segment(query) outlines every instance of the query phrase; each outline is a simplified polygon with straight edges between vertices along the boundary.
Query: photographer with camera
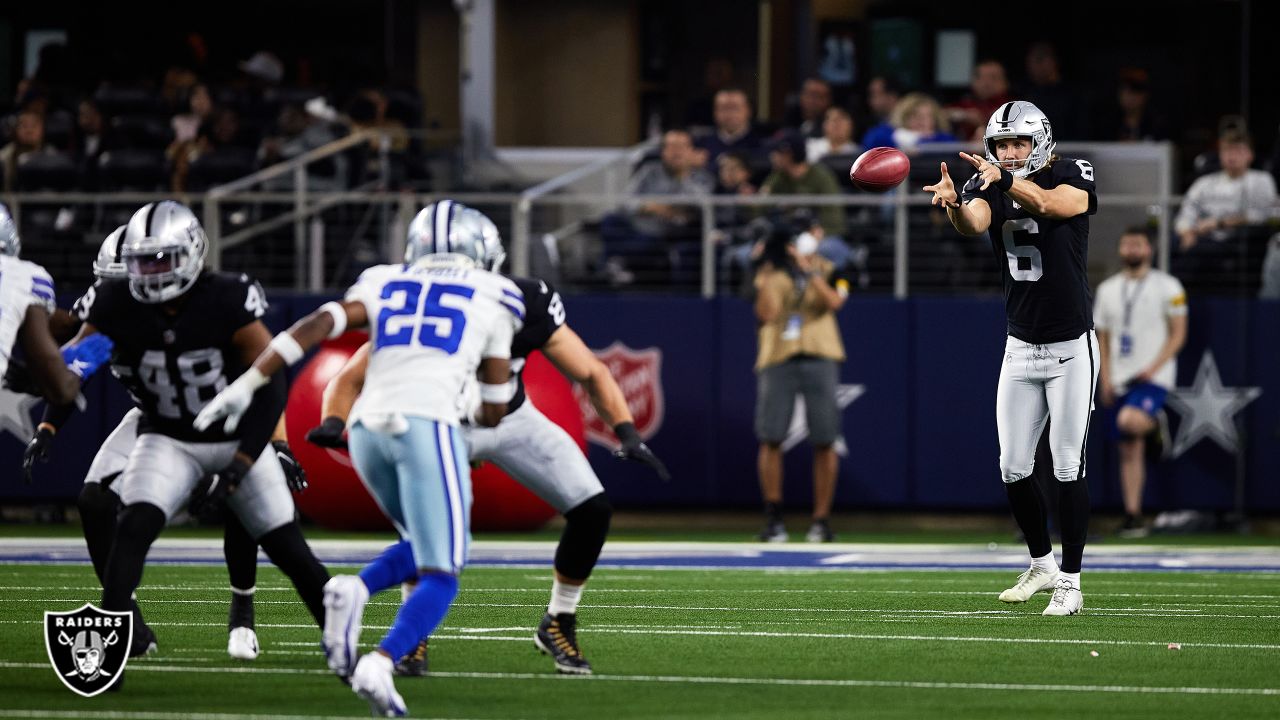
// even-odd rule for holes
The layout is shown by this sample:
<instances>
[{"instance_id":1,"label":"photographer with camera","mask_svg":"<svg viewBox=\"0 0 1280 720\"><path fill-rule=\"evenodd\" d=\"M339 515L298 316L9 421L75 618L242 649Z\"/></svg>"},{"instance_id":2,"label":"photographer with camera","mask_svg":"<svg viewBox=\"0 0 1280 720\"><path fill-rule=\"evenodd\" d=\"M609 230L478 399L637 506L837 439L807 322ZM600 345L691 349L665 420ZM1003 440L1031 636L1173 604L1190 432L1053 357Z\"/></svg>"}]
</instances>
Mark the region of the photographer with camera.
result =
<instances>
[{"instance_id":1,"label":"photographer with camera","mask_svg":"<svg viewBox=\"0 0 1280 720\"><path fill-rule=\"evenodd\" d=\"M811 542L829 542L835 538L828 524L837 477L838 459L834 444L840 436L840 419L836 396L839 367L846 357L835 314L843 305L848 293L848 281L837 278L832 262L816 253L820 240L808 228L796 233L784 224L775 227L763 244L754 279L759 348L755 367L758 377L755 428L759 442L758 469L768 525L758 536L761 541L785 542L788 538L782 516L783 450L798 395L803 398L809 440L814 448L814 519L805 539Z\"/></svg>"}]
</instances>

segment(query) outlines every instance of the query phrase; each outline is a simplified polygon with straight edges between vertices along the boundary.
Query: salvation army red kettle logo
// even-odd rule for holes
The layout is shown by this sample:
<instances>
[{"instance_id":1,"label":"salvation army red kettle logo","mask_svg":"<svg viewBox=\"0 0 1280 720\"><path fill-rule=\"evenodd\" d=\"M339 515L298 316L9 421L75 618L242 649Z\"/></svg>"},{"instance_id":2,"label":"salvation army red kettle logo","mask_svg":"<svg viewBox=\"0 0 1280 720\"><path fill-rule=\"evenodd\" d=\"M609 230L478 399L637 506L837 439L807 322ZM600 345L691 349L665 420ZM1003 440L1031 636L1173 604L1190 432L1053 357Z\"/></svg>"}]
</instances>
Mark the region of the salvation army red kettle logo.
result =
<instances>
[{"instance_id":1,"label":"salvation army red kettle logo","mask_svg":"<svg viewBox=\"0 0 1280 720\"><path fill-rule=\"evenodd\" d=\"M593 351L597 358L606 366L624 394L627 405L633 416L635 426L642 439L648 440L660 430L664 415L664 396L661 379L662 351L655 347L639 350L631 349L618 340L605 349ZM588 394L581 386L574 384L573 391L583 416L585 433L589 441L613 450L619 447L612 428L597 414Z\"/></svg>"}]
</instances>

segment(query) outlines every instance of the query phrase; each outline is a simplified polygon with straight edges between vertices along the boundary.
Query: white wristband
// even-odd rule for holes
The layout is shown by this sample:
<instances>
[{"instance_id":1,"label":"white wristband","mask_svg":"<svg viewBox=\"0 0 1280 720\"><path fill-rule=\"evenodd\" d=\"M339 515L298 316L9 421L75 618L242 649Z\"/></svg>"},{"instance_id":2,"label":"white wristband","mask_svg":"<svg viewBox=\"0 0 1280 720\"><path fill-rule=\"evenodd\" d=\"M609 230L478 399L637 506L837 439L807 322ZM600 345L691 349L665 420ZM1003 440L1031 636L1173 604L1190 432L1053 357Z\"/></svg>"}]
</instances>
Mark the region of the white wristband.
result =
<instances>
[{"instance_id":1,"label":"white wristband","mask_svg":"<svg viewBox=\"0 0 1280 720\"><path fill-rule=\"evenodd\" d=\"M518 386L514 379L506 383L496 384L479 383L481 398L482 402L493 404L502 404L509 403L514 397Z\"/></svg>"},{"instance_id":2,"label":"white wristband","mask_svg":"<svg viewBox=\"0 0 1280 720\"><path fill-rule=\"evenodd\" d=\"M287 365L292 366L303 358L305 352L301 346L293 336L287 331L283 331L274 337L270 342L268 347L281 357Z\"/></svg>"},{"instance_id":3,"label":"white wristband","mask_svg":"<svg viewBox=\"0 0 1280 720\"><path fill-rule=\"evenodd\" d=\"M337 338L345 332L348 322L348 318L344 307L339 303L334 301L330 301L321 306L317 311L328 313L331 317L333 321L333 327L327 337L331 339Z\"/></svg>"},{"instance_id":4,"label":"white wristband","mask_svg":"<svg viewBox=\"0 0 1280 720\"><path fill-rule=\"evenodd\" d=\"M234 382L246 384L251 393L264 386L270 382L270 378L261 372L257 367L251 366Z\"/></svg>"}]
</instances>

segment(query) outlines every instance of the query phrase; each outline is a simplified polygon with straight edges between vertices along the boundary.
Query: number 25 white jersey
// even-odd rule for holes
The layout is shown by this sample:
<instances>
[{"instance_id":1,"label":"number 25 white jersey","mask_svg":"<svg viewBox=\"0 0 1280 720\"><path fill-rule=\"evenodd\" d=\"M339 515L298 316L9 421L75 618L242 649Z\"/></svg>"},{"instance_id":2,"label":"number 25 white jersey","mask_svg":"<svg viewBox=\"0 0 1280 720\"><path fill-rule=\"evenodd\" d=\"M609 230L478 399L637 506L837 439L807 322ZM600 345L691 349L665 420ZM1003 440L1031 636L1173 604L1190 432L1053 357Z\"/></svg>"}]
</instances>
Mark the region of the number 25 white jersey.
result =
<instances>
[{"instance_id":1,"label":"number 25 white jersey","mask_svg":"<svg viewBox=\"0 0 1280 720\"><path fill-rule=\"evenodd\" d=\"M430 419L449 424L458 424L458 397L465 382L474 376L482 358L510 358L512 337L521 328L525 311L522 293L510 279L482 269L421 262L413 264L382 265L368 268L348 291L345 299L362 303L367 310L372 350L363 390L351 414L350 423L367 414L399 414Z\"/></svg>"},{"instance_id":2,"label":"number 25 white jersey","mask_svg":"<svg viewBox=\"0 0 1280 720\"><path fill-rule=\"evenodd\" d=\"M0 256L0 375L7 371L14 343L29 306L37 305L52 313L55 308L53 281L45 269L37 264L10 256Z\"/></svg>"}]
</instances>

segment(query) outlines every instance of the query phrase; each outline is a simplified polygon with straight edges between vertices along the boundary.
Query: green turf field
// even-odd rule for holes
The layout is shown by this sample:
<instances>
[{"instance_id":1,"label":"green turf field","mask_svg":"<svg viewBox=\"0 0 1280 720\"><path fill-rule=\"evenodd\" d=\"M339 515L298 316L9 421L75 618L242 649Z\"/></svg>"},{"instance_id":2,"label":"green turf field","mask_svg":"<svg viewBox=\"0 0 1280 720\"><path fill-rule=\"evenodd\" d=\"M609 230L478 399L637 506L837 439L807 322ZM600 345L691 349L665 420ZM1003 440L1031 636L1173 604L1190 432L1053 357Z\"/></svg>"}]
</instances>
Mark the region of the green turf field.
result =
<instances>
[{"instance_id":1,"label":"green turf field","mask_svg":"<svg viewBox=\"0 0 1280 720\"><path fill-rule=\"evenodd\" d=\"M1041 618L1047 595L1020 606L1003 606L994 595L1014 579L1013 573L599 569L580 608L580 642L598 674L589 678L562 677L532 648L531 631L545 608L550 579L544 570L473 568L465 573L462 593L431 647L432 678L401 678L397 684L414 718L767 718L898 717L986 718L1039 716L1280 718L1280 574L1098 573L1084 575L1086 614L1070 618ZM70 610L98 598L97 582L88 566L2 565L0 574L0 717L169 718L367 716L367 705L326 672L316 629L281 575L269 566L259 571L257 624L264 652L256 662L242 664L225 656L226 574L220 567L149 567L140 596L149 621L160 636L160 653L130 663L124 690L85 700L64 688L47 662L41 624L43 610ZM393 617L399 596L388 592L370 602L364 640L372 645Z\"/></svg>"}]
</instances>

